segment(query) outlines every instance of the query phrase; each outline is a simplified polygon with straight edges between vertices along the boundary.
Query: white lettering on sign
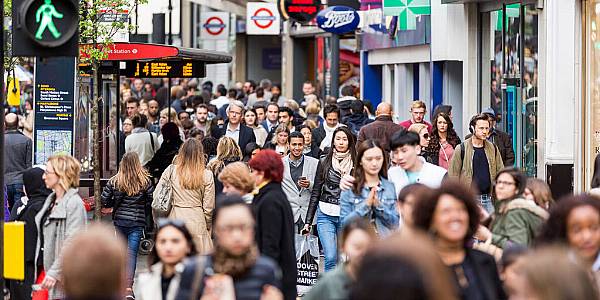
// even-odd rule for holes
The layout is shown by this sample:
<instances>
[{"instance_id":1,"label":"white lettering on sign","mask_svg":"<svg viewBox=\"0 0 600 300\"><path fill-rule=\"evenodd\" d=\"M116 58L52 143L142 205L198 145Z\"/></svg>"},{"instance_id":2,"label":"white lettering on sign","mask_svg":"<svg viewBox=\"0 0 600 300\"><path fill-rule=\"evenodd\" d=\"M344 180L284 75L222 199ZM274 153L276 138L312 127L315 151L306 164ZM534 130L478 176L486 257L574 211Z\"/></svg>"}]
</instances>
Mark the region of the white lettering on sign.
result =
<instances>
[{"instance_id":1,"label":"white lettering on sign","mask_svg":"<svg viewBox=\"0 0 600 300\"><path fill-rule=\"evenodd\" d=\"M333 11L328 12L325 16L327 20L322 26L322 28L338 28L353 22L355 17L354 11Z\"/></svg>"}]
</instances>

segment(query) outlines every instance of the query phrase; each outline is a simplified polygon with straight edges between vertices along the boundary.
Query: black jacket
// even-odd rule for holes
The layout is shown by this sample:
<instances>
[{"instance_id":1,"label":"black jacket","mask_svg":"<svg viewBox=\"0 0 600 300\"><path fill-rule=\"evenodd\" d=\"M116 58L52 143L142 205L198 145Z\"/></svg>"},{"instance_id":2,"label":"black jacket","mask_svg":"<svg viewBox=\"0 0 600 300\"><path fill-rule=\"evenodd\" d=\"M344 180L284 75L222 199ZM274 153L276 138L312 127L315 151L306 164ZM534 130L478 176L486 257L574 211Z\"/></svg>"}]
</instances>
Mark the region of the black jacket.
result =
<instances>
[{"instance_id":1,"label":"black jacket","mask_svg":"<svg viewBox=\"0 0 600 300\"><path fill-rule=\"evenodd\" d=\"M265 285L271 285L281 290L281 273L275 262L267 256L260 256L253 267L244 275L233 279L236 300L260 300L263 289ZM189 300L191 295L194 278L197 271L198 259L189 259L185 264L184 270L182 273L176 300ZM212 256L205 256L204 275L207 278L212 272L206 272L213 269ZM204 285L199 288L199 295L203 295Z\"/></svg>"},{"instance_id":2,"label":"black jacket","mask_svg":"<svg viewBox=\"0 0 600 300\"><path fill-rule=\"evenodd\" d=\"M345 117L342 123L348 127L353 133L356 136L358 136L360 129L364 126L373 122L374 120L369 119L367 115L363 113L359 113L361 114L352 114Z\"/></svg>"},{"instance_id":3,"label":"black jacket","mask_svg":"<svg viewBox=\"0 0 600 300\"><path fill-rule=\"evenodd\" d=\"M102 206L108 208L113 208L113 222L118 226L130 227L139 226L146 227L146 207L152 203L152 194L154 190L154 185L150 182L144 190L133 196L128 196L122 191L116 189L112 180L109 180L104 189L101 196Z\"/></svg>"},{"instance_id":4,"label":"black jacket","mask_svg":"<svg viewBox=\"0 0 600 300\"><path fill-rule=\"evenodd\" d=\"M325 139L326 135L325 128L324 130L323 125L320 126L312 130L312 137L313 145L315 145L319 148L321 144L324 139Z\"/></svg>"},{"instance_id":5,"label":"black jacket","mask_svg":"<svg viewBox=\"0 0 600 300\"><path fill-rule=\"evenodd\" d=\"M159 179L166 168L172 163L174 158L177 154L180 148L183 143L179 137L175 140L171 141L164 141L158 150L154 155L152 159L146 164L146 167L152 176L154 178Z\"/></svg>"},{"instance_id":6,"label":"black jacket","mask_svg":"<svg viewBox=\"0 0 600 300\"><path fill-rule=\"evenodd\" d=\"M320 159L321 151L318 145L313 141L312 143L310 152L306 153L305 154L305 155L318 159Z\"/></svg>"},{"instance_id":7,"label":"black jacket","mask_svg":"<svg viewBox=\"0 0 600 300\"><path fill-rule=\"evenodd\" d=\"M339 205L339 201L341 192L340 184L341 178L341 174L329 165L325 166L323 163L325 159L324 157L319 163L312 191L306 217L305 224L312 224L313 219L317 209L319 201ZM326 172L324 179L322 175L320 175Z\"/></svg>"},{"instance_id":8,"label":"black jacket","mask_svg":"<svg viewBox=\"0 0 600 300\"><path fill-rule=\"evenodd\" d=\"M499 300L508 299L504 291L502 283L499 277L495 260L492 256L477 250L468 248L466 250L465 259L469 264L472 269L477 282L476 283L476 287L483 295L485 300ZM457 291L459 291L459 298L464 298L466 290L462 290L458 284L456 277L453 277L457 286ZM455 274L453 271L451 274Z\"/></svg>"},{"instance_id":9,"label":"black jacket","mask_svg":"<svg viewBox=\"0 0 600 300\"><path fill-rule=\"evenodd\" d=\"M256 233L256 240L260 253L273 259L279 266L282 271L282 291L286 300L292 300L296 299L296 279L297 275L295 251L295 233L293 213L290 205L280 183L270 182L259 190L258 194L254 196L252 206L256 219L257 228Z\"/></svg>"},{"instance_id":10,"label":"black jacket","mask_svg":"<svg viewBox=\"0 0 600 300\"><path fill-rule=\"evenodd\" d=\"M241 149L245 149L248 143L256 143L256 140L253 129L250 128L240 123L240 128L238 145L239 145ZM228 123L227 122L222 126L216 126L211 129L211 133L214 138L219 139L223 136L225 136Z\"/></svg>"}]
</instances>

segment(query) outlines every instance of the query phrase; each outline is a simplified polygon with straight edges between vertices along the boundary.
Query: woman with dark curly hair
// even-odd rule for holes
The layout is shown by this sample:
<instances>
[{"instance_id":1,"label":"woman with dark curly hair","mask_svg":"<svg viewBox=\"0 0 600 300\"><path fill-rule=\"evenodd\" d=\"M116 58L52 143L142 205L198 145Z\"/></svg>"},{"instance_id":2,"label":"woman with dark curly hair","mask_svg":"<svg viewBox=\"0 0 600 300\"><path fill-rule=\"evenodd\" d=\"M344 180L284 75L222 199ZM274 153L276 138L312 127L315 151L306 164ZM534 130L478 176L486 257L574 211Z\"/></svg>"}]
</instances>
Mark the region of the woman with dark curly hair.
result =
<instances>
[{"instance_id":1,"label":"woman with dark curly hair","mask_svg":"<svg viewBox=\"0 0 600 300\"><path fill-rule=\"evenodd\" d=\"M571 196L561 199L551 210L547 223L543 226L539 236L536 242L538 244L561 244L566 245L580 256L587 265L587 267L593 271L597 282L600 282L600 202L593 196L585 195Z\"/></svg>"},{"instance_id":2,"label":"woman with dark curly hair","mask_svg":"<svg viewBox=\"0 0 600 300\"><path fill-rule=\"evenodd\" d=\"M434 116L433 128L431 138L428 146L425 152L430 154L430 162L447 170L448 169L450 160L451 160L456 146L462 142L453 127L453 123L449 115L443 112L440 112Z\"/></svg>"},{"instance_id":3,"label":"woman with dark curly hair","mask_svg":"<svg viewBox=\"0 0 600 300\"><path fill-rule=\"evenodd\" d=\"M506 299L498 273L495 261L492 256L469 247L472 237L479 227L480 209L475 200L475 195L464 186L456 181L448 180L429 197L417 203L413 212L414 227L422 229L432 234L436 251L444 263L450 270L453 275L454 281L459 292L459 298L466 299Z\"/></svg>"},{"instance_id":4,"label":"woman with dark curly hair","mask_svg":"<svg viewBox=\"0 0 600 300\"><path fill-rule=\"evenodd\" d=\"M523 193L525 189L527 181L525 174L518 169L514 168L505 168L497 174L493 188L493 197L496 209L491 218L490 230L482 226L477 233L477 238L483 241L487 241L491 240L492 244L503 249L514 244L519 244L523 246L529 246L543 224L548 218L548 212L539 206L532 200L523 199Z\"/></svg>"}]
</instances>

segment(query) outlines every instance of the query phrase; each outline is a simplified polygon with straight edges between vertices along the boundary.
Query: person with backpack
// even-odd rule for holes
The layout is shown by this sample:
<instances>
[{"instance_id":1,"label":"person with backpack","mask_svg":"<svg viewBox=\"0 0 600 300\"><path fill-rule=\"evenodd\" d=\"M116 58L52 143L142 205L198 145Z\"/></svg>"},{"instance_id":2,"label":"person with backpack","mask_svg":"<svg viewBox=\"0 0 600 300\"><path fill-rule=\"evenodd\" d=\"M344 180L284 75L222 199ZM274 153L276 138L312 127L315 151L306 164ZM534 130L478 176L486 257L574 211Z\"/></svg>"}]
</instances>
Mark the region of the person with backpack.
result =
<instances>
[{"instance_id":1,"label":"person with backpack","mask_svg":"<svg viewBox=\"0 0 600 300\"><path fill-rule=\"evenodd\" d=\"M138 154L141 165L144 166L151 160L160 146L156 134L149 131L146 127L148 120L145 115L137 114L131 118L134 128L131 133L125 140L125 153L134 152Z\"/></svg>"},{"instance_id":2,"label":"person with backpack","mask_svg":"<svg viewBox=\"0 0 600 300\"><path fill-rule=\"evenodd\" d=\"M492 181L504 167L503 161L499 150L493 143L487 140L487 136L491 126L488 116L484 114L478 114L471 119L469 126L472 136L456 147L448 169L449 176L457 178L463 183L474 187L478 194L480 205L490 214L495 210L491 199Z\"/></svg>"}]
</instances>

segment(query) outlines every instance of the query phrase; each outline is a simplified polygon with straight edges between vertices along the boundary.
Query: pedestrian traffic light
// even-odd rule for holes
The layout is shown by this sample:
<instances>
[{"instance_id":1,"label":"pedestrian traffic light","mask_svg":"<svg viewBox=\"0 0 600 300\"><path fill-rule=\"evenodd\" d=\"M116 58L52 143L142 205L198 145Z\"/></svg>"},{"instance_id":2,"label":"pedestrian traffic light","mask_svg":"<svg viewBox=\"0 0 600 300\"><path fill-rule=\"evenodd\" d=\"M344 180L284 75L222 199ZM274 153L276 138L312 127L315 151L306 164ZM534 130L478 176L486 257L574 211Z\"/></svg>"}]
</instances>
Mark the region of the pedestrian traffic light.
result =
<instances>
[{"instance_id":1,"label":"pedestrian traffic light","mask_svg":"<svg viewBox=\"0 0 600 300\"><path fill-rule=\"evenodd\" d=\"M40 57L63 56L79 56L78 44L79 34L78 36L79 9L78 0L13 0L12 11L13 20L12 49L13 56L36 56Z\"/></svg>"}]
</instances>

